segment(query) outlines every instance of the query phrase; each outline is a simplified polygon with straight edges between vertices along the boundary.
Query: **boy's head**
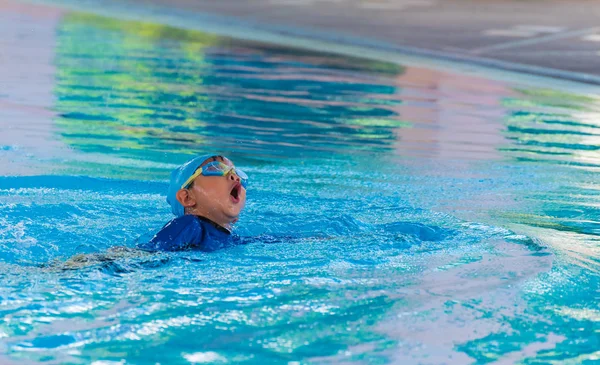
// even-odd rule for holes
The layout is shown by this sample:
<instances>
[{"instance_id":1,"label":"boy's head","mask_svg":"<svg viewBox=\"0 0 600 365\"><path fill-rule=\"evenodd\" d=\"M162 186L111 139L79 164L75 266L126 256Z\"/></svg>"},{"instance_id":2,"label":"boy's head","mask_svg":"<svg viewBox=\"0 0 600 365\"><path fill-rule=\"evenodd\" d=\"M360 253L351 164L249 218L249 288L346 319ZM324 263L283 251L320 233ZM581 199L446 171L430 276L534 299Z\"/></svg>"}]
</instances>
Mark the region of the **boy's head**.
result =
<instances>
[{"instance_id":1,"label":"boy's head","mask_svg":"<svg viewBox=\"0 0 600 365\"><path fill-rule=\"evenodd\" d=\"M247 177L244 173L236 169L231 161L223 156L210 154L197 157L180 166L172 172L167 201L171 205L173 213L178 217L188 214L203 216L226 228L230 228L231 224L236 222L241 211L245 205L246 193L245 185Z\"/></svg>"}]
</instances>

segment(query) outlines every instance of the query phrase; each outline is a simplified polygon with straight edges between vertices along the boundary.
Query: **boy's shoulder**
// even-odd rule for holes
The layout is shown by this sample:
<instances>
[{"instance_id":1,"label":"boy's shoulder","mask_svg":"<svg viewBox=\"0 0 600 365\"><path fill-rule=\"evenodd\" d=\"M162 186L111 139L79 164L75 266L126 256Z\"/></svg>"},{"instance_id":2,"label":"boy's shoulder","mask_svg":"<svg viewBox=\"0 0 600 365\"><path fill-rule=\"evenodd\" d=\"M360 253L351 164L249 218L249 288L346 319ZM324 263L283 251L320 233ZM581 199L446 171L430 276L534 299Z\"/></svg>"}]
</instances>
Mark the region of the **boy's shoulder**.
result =
<instances>
[{"instance_id":1,"label":"boy's shoulder","mask_svg":"<svg viewBox=\"0 0 600 365\"><path fill-rule=\"evenodd\" d=\"M138 248L150 251L176 251L193 248L209 251L212 251L222 246L222 243L232 238L231 232L208 219L200 216L189 215L185 215L173 219L166 224L150 241L138 245Z\"/></svg>"},{"instance_id":2,"label":"boy's shoulder","mask_svg":"<svg viewBox=\"0 0 600 365\"><path fill-rule=\"evenodd\" d=\"M153 238L149 242L139 245L138 248L140 248L155 251L168 251L179 250L190 244L199 244L202 236L203 226L197 216L189 215L184 215L173 219L163 226L161 230L155 234Z\"/></svg>"},{"instance_id":3,"label":"boy's shoulder","mask_svg":"<svg viewBox=\"0 0 600 365\"><path fill-rule=\"evenodd\" d=\"M169 222L161 229L157 235L163 232L167 232L172 237L180 234L185 231L201 231L204 225L198 217L193 215L182 215L184 216L177 217L173 219Z\"/></svg>"},{"instance_id":4,"label":"boy's shoulder","mask_svg":"<svg viewBox=\"0 0 600 365\"><path fill-rule=\"evenodd\" d=\"M168 233L169 236L173 237L178 235L185 230L189 230L202 229L202 225L200 221L197 216L191 215L184 215L173 219L163 226L163 228L157 233L157 237L160 234Z\"/></svg>"},{"instance_id":5,"label":"boy's shoulder","mask_svg":"<svg viewBox=\"0 0 600 365\"><path fill-rule=\"evenodd\" d=\"M166 226L171 224L178 225L201 224L200 223L199 217L198 217L194 215L187 214L182 216L172 219Z\"/></svg>"}]
</instances>

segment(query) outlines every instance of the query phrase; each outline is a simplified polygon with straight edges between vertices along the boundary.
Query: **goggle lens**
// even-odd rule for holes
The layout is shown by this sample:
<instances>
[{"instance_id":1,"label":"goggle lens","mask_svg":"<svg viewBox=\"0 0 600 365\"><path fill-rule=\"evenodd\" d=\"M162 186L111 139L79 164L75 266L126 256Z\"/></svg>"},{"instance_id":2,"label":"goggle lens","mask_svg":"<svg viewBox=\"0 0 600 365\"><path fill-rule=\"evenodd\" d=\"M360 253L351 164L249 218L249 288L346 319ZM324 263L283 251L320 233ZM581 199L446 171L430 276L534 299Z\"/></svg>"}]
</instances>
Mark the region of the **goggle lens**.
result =
<instances>
[{"instance_id":1,"label":"goggle lens","mask_svg":"<svg viewBox=\"0 0 600 365\"><path fill-rule=\"evenodd\" d=\"M202 171L202 175L207 176L225 176L233 171L240 179L240 182L243 187L246 188L248 180L247 174L240 170L234 167L225 164L221 162L215 161L203 166Z\"/></svg>"}]
</instances>

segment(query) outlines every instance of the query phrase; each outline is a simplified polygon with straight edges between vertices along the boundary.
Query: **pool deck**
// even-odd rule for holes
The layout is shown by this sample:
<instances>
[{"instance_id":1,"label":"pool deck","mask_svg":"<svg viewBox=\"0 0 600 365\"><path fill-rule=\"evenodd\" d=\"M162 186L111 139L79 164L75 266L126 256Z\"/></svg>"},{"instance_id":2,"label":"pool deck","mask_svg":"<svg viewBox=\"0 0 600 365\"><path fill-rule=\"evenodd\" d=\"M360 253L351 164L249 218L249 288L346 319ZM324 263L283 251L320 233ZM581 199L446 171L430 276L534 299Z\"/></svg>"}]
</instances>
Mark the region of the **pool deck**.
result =
<instances>
[{"instance_id":1,"label":"pool deck","mask_svg":"<svg viewBox=\"0 0 600 365\"><path fill-rule=\"evenodd\" d=\"M203 22L216 19L223 24L280 34L332 42L339 44L364 47L391 52L444 59L545 76L600 85L600 2L588 0L387 0L130 0L81 0L78 5L94 9L124 6L131 12L154 14L178 13L189 19L195 19L200 28ZM37 2L64 3L70 0L31 0Z\"/></svg>"}]
</instances>

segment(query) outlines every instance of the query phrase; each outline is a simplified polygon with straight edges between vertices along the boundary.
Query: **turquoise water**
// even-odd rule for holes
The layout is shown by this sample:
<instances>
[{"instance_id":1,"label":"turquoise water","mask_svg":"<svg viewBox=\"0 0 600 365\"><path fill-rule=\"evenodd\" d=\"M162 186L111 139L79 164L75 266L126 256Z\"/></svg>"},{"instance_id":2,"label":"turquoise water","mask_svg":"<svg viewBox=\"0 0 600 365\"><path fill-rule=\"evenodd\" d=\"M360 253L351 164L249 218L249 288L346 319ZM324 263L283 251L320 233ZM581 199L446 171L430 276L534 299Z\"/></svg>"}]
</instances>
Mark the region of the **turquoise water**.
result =
<instances>
[{"instance_id":1,"label":"turquoise water","mask_svg":"<svg viewBox=\"0 0 600 365\"><path fill-rule=\"evenodd\" d=\"M0 124L3 130L0 149L0 312L0 363L135 364L244 363L594 364L600 361L600 248L599 237L600 103L597 97L439 71L240 41L148 23L129 22L87 14L25 7L5 8L0 14L0 24L11 25L5 44L12 55L1 60ZM72 266L66 261L75 255L112 252L114 246L132 247L172 218L164 200L169 170L190 157L204 151L218 151L230 157L251 176L247 207L235 230L247 243L212 253L190 252L149 255L116 255L117 259Z\"/></svg>"}]
</instances>

